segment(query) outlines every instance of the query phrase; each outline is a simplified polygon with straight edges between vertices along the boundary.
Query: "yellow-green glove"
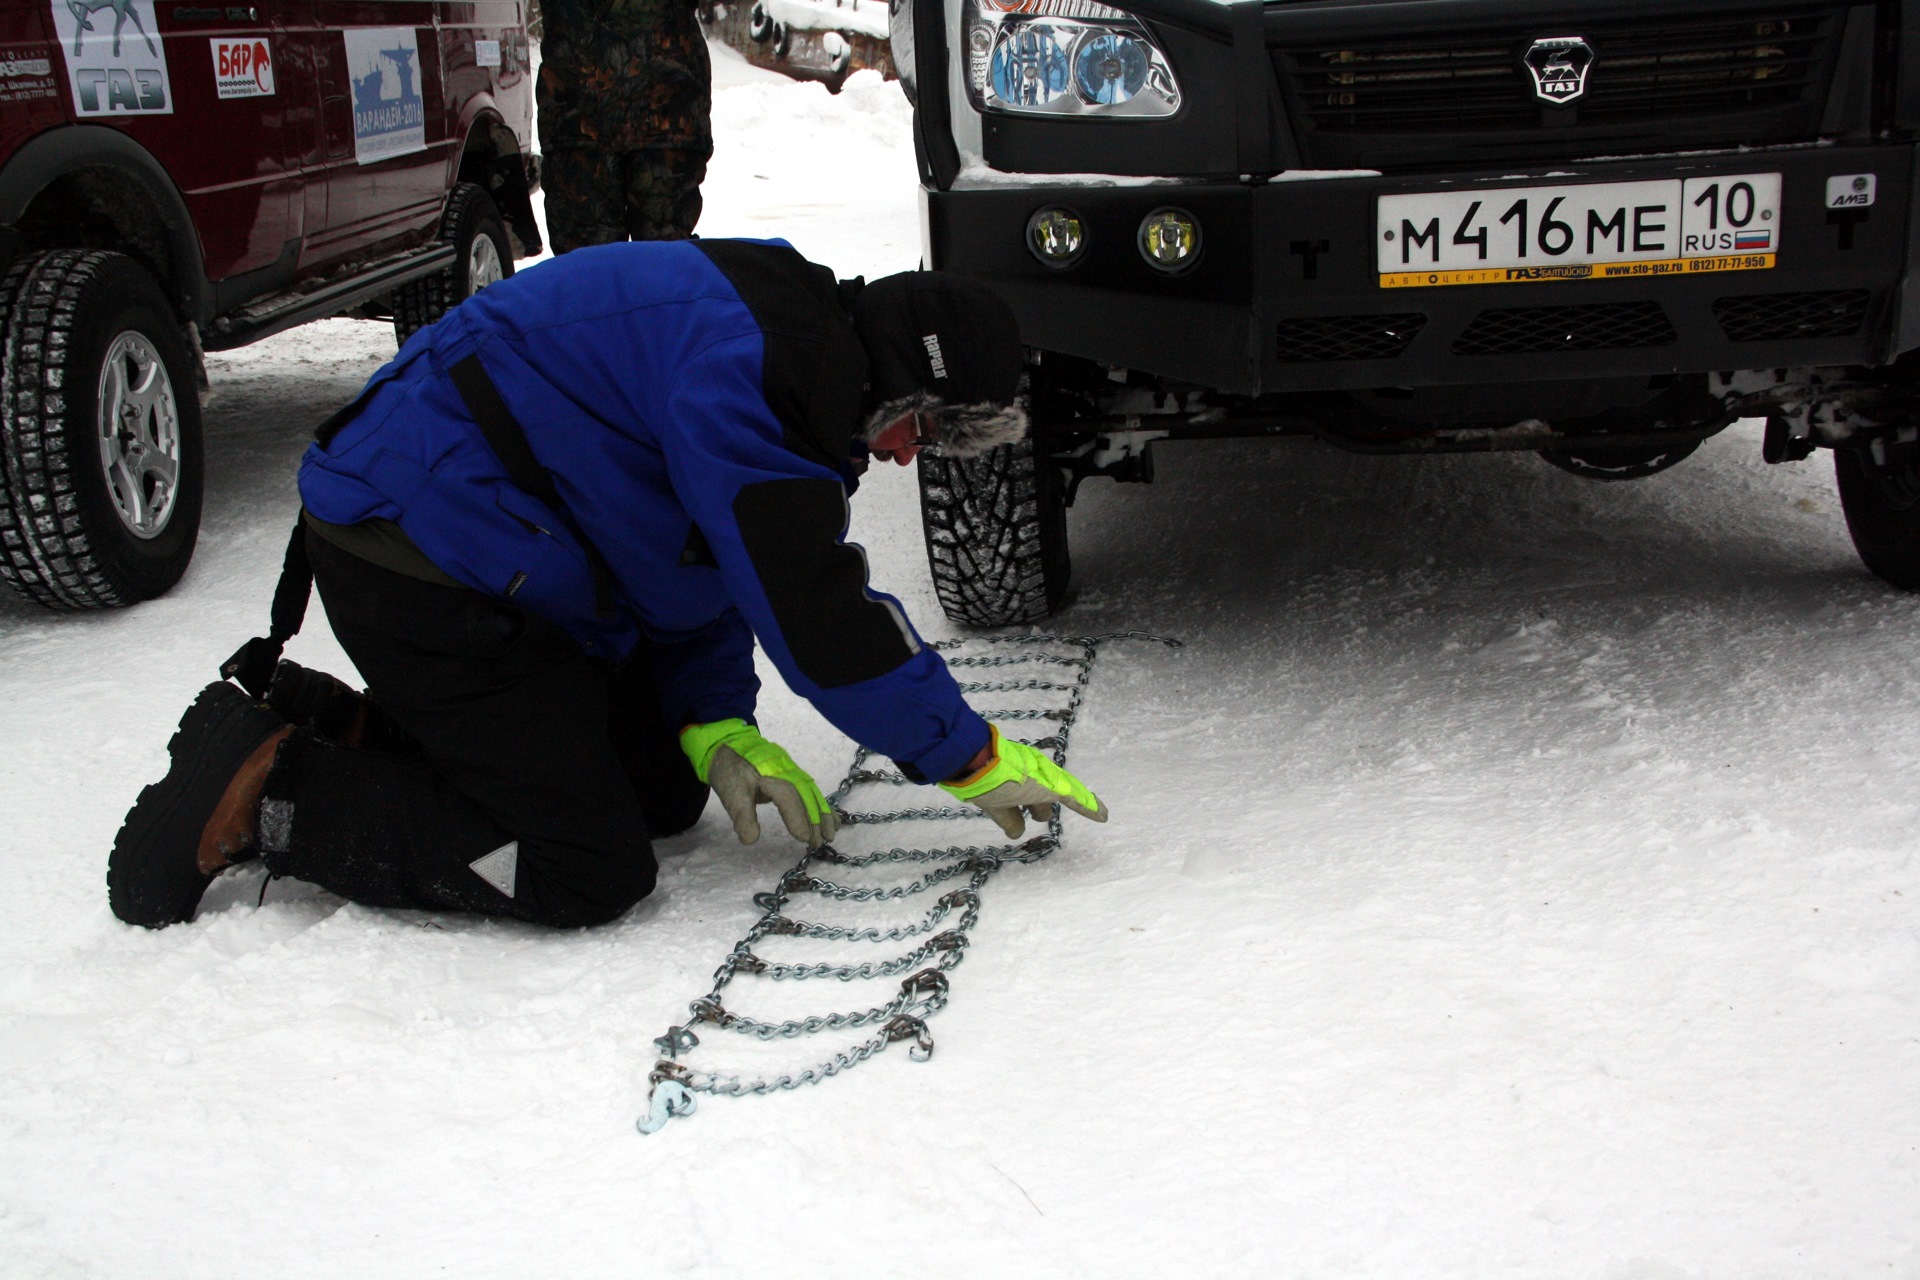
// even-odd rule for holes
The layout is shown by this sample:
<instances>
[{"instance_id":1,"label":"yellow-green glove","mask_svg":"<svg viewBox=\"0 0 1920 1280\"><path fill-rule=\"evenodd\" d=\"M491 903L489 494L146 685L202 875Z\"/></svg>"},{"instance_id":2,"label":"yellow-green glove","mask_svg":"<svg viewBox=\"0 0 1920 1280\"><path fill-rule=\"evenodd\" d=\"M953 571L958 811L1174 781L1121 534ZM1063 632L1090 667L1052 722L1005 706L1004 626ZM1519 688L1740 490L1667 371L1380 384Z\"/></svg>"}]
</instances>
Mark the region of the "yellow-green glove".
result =
<instances>
[{"instance_id":1,"label":"yellow-green glove","mask_svg":"<svg viewBox=\"0 0 1920 1280\"><path fill-rule=\"evenodd\" d=\"M1040 751L1017 741L1004 739L996 726L992 731L992 758L984 768L959 781L939 784L956 798L975 804L986 812L1010 839L1018 839L1024 832L1023 812L1042 822L1051 818L1050 806L1057 803L1099 823L1107 821L1108 809L1084 784Z\"/></svg>"},{"instance_id":2,"label":"yellow-green glove","mask_svg":"<svg viewBox=\"0 0 1920 1280\"><path fill-rule=\"evenodd\" d=\"M792 837L816 848L837 835L837 819L815 781L797 765L783 748L763 738L755 727L737 718L684 728L679 741L700 780L709 785L720 800L742 844L755 844L760 834L757 804L772 803Z\"/></svg>"}]
</instances>

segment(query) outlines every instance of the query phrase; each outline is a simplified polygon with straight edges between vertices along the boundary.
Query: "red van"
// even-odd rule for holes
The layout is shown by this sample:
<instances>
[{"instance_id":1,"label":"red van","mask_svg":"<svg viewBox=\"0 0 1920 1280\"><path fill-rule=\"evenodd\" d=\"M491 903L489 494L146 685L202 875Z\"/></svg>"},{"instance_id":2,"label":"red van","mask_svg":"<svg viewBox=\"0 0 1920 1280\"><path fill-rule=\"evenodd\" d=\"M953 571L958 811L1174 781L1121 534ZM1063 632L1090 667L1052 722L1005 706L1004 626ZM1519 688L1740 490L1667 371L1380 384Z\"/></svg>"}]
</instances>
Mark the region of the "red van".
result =
<instances>
[{"instance_id":1,"label":"red van","mask_svg":"<svg viewBox=\"0 0 1920 1280\"><path fill-rule=\"evenodd\" d=\"M238 5L189 0L0 0L0 578L25 596L58 609L124 605L162 593L181 577L194 549L203 496L199 406L206 352L234 348L314 319L346 313L392 319L401 340L541 248L530 199L539 179L532 143L532 55L522 0L258 0Z\"/></svg>"}]
</instances>

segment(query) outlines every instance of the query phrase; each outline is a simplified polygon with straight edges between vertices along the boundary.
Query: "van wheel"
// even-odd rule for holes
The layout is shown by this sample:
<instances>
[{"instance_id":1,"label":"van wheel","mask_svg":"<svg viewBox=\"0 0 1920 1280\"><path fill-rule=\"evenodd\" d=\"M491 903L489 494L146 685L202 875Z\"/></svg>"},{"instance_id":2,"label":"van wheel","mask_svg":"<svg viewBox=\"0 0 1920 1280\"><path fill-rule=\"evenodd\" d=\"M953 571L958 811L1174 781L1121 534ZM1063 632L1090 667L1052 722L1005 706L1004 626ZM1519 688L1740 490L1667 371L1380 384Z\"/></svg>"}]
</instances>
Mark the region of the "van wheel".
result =
<instances>
[{"instance_id":1,"label":"van wheel","mask_svg":"<svg viewBox=\"0 0 1920 1280\"><path fill-rule=\"evenodd\" d=\"M1064 599L1070 576L1064 483L1058 469L1037 457L1032 439L998 447L976 458L954 459L923 452L918 459L922 519L932 578L944 611L954 622L987 627L1032 622L1048 616Z\"/></svg>"},{"instance_id":2,"label":"van wheel","mask_svg":"<svg viewBox=\"0 0 1920 1280\"><path fill-rule=\"evenodd\" d=\"M399 288L394 294L394 326L398 342L404 344L416 331L434 323L455 306L490 285L513 274L514 262L504 223L492 198L478 184L462 183L455 187L442 220L441 240L456 247L456 260L443 271Z\"/></svg>"},{"instance_id":3,"label":"van wheel","mask_svg":"<svg viewBox=\"0 0 1920 1280\"><path fill-rule=\"evenodd\" d=\"M1860 558L1869 570L1892 585L1909 590L1920 590L1920 464L1911 456L1893 459L1891 466L1878 466L1867 447L1843 446L1833 449L1837 486L1848 529Z\"/></svg>"},{"instance_id":4,"label":"van wheel","mask_svg":"<svg viewBox=\"0 0 1920 1280\"><path fill-rule=\"evenodd\" d=\"M0 579L29 599L59 609L92 609L127 605L162 594L181 578L194 550L203 502L201 426L194 365L184 334L157 282L146 269L125 255L103 251L61 250L25 255L0 282Z\"/></svg>"}]
</instances>

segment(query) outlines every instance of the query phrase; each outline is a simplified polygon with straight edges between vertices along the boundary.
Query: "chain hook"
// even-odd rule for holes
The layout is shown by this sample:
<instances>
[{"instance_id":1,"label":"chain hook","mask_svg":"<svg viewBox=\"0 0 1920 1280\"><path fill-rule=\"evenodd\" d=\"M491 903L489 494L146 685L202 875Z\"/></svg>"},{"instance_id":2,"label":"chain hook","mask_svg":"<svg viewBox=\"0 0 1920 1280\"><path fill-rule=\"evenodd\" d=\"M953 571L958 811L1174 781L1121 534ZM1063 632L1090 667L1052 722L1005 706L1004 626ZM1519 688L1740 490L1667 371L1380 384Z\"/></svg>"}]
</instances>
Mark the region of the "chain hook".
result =
<instances>
[{"instance_id":1,"label":"chain hook","mask_svg":"<svg viewBox=\"0 0 1920 1280\"><path fill-rule=\"evenodd\" d=\"M915 1042L908 1050L910 1059L922 1062L929 1060L933 1053L934 1043L928 1028L922 1019L908 1015L900 1015L891 1020L883 1029L888 1043L911 1039Z\"/></svg>"},{"instance_id":2,"label":"chain hook","mask_svg":"<svg viewBox=\"0 0 1920 1280\"><path fill-rule=\"evenodd\" d=\"M691 1114L696 1108L696 1101L683 1083L674 1079L664 1079L655 1083L649 1094L649 1111L636 1121L636 1128L640 1134L652 1134L662 1129L670 1118Z\"/></svg>"}]
</instances>

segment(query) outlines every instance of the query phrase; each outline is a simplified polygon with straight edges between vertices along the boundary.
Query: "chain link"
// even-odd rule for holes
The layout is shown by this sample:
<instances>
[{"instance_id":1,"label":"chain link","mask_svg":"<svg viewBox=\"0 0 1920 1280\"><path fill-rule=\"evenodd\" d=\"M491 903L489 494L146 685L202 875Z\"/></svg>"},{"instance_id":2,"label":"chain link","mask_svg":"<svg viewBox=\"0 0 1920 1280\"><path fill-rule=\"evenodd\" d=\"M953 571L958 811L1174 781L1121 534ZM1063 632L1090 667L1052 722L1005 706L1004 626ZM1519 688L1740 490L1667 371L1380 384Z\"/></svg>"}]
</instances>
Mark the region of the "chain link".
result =
<instances>
[{"instance_id":1,"label":"chain link","mask_svg":"<svg viewBox=\"0 0 1920 1280\"><path fill-rule=\"evenodd\" d=\"M660 1056L650 1075L649 1111L636 1124L642 1133L656 1132L670 1117L693 1112L696 1092L729 1096L762 1095L819 1083L878 1054L897 1041L910 1041L909 1057L924 1062L934 1051L926 1020L944 1008L951 992L947 974L963 960L980 913L983 887L1003 865L1041 861L1060 847L1061 819L1057 804L1043 834L1015 843L948 845L928 850L897 846L864 854L843 854L830 845L806 853L770 891L753 895L762 915L715 970L713 988L689 1005L690 1017L653 1041ZM1101 644L1115 640L1144 640L1178 648L1181 642L1138 631L1079 638L1039 634L937 642L949 667L998 669L1038 663L1063 668L1063 680L1023 677L961 682L963 692L1065 694L1065 706L998 709L983 713L991 722L1050 722L1058 727L1050 736L1027 742L1062 764ZM739 976L771 980L837 979L843 982L888 978L909 972L894 998L866 1009L775 1021L755 1018L726 1007L724 995ZM724 1030L766 1042L878 1025L879 1031L798 1072L756 1076L696 1069L681 1059L702 1043L695 1027ZM867 767L872 753L860 746L843 780L828 799L843 829L918 822L986 819L981 809L951 806L865 811L847 809L848 798L860 785L904 785L911 781L897 771ZM915 923L888 927L835 925L805 921L787 914L788 902L801 893L839 902L898 902L964 878L964 884L950 889ZM878 961L800 964L769 961L754 946L770 937L800 937L831 942L881 943L925 939L898 956ZM816 874L816 867L854 869L930 867L902 885L847 884Z\"/></svg>"}]
</instances>

